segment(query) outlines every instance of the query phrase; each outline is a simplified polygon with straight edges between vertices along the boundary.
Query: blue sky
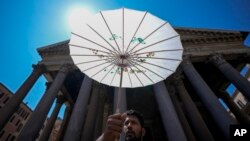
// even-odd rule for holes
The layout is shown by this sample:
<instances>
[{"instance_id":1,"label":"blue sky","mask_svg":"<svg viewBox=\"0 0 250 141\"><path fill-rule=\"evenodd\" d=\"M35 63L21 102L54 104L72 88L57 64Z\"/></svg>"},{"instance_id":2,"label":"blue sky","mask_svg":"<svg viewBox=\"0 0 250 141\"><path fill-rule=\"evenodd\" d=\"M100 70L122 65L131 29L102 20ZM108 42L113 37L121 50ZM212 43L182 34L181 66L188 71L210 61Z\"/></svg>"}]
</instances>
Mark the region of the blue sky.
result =
<instances>
[{"instance_id":1,"label":"blue sky","mask_svg":"<svg viewBox=\"0 0 250 141\"><path fill-rule=\"evenodd\" d=\"M15 92L32 71L31 64L36 64L41 59L37 53L36 49L43 46L62 41L70 38L70 28L67 20L69 11L76 6L90 7L94 13L102 10L113 9L123 7L147 11L169 22L174 26L180 27L204 28L243 31L250 31L250 4L249 0L188 0L120 0L49 0L26 0L22 1L18 0L2 0L0 3L0 16L1 20L0 25L0 39L1 43L0 52L1 69L0 70L0 81L4 84L13 92ZM33 109L38 102L45 89L45 80L42 76L24 101Z\"/></svg>"}]
</instances>

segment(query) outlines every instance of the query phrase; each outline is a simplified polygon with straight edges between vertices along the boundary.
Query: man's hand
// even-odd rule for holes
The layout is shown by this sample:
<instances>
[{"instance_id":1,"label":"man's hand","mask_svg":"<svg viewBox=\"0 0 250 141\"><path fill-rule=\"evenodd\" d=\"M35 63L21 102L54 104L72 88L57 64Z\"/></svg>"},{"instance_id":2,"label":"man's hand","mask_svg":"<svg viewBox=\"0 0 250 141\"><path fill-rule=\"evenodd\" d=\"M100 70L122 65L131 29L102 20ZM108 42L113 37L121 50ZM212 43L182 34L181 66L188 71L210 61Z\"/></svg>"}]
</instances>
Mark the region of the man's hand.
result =
<instances>
[{"instance_id":1,"label":"man's hand","mask_svg":"<svg viewBox=\"0 0 250 141\"><path fill-rule=\"evenodd\" d=\"M123 129L124 121L126 117L126 113L121 114L119 113L111 115L108 118L105 129L102 135L96 140L99 141L113 141L117 138L119 138L121 133Z\"/></svg>"}]
</instances>

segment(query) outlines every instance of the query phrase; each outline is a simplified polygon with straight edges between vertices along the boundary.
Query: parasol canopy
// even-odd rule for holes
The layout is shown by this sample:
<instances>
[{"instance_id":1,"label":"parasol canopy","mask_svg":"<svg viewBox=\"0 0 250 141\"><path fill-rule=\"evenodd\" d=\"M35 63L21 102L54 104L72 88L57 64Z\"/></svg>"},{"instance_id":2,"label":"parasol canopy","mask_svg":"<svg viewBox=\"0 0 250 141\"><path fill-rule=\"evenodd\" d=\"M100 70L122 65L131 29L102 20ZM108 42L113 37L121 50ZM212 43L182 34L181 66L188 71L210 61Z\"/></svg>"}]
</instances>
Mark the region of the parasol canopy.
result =
<instances>
[{"instance_id":1,"label":"parasol canopy","mask_svg":"<svg viewBox=\"0 0 250 141\"><path fill-rule=\"evenodd\" d=\"M86 23L78 27L77 30L72 31L72 36L69 44L71 56L75 65L84 73L91 78L101 83L112 86L127 88L142 87L156 83L165 79L174 72L182 60L183 47L181 43L179 34L173 29L169 23L147 12L121 8L121 9L102 11L89 18Z\"/></svg>"}]
</instances>

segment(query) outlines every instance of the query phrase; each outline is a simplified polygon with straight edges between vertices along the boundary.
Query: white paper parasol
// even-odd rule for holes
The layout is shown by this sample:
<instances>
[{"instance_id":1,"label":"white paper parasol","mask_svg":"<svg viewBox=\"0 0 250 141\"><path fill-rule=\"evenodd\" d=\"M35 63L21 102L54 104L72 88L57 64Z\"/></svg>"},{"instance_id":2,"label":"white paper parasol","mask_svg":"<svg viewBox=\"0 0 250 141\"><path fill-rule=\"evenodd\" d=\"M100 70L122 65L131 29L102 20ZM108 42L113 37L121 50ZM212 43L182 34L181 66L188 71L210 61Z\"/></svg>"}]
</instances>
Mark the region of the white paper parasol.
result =
<instances>
[{"instance_id":1,"label":"white paper parasol","mask_svg":"<svg viewBox=\"0 0 250 141\"><path fill-rule=\"evenodd\" d=\"M91 78L101 83L117 87L119 87L121 76L123 76L121 87L140 87L153 84L165 79L175 71L182 59L182 55L183 49L180 41L180 37L170 25L170 24L154 16L147 12L143 12L129 9L118 9L116 10L103 11L93 16L86 24L81 26L77 31L73 31L71 39L69 44L70 48L70 54L76 66L83 72Z\"/></svg>"},{"instance_id":2,"label":"white paper parasol","mask_svg":"<svg viewBox=\"0 0 250 141\"><path fill-rule=\"evenodd\" d=\"M174 72L182 60L182 56L183 50L179 35L171 26L168 22L162 20L147 12L133 10L122 8L122 9L102 11L88 19L87 23L78 27L76 31L72 31L72 36L69 44L70 48L70 54L75 64L80 70L91 78L101 83L117 87L127 88L142 87L156 83L165 79Z\"/></svg>"}]
</instances>

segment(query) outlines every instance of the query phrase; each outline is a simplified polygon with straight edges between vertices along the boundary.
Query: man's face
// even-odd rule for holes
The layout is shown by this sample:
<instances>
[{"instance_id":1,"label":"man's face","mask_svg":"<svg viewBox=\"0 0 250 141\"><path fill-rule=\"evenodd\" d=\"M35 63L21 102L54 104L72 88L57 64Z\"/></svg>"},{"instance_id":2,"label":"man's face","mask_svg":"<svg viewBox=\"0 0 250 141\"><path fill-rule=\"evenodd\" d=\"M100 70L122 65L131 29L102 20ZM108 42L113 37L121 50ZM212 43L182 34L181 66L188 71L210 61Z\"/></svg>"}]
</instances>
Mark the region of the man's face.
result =
<instances>
[{"instance_id":1,"label":"man's face","mask_svg":"<svg viewBox=\"0 0 250 141\"><path fill-rule=\"evenodd\" d=\"M140 141L142 136L143 131L144 133L144 128L142 128L139 121L137 117L132 115L130 115L126 117L124 124L125 140L128 141Z\"/></svg>"}]
</instances>

